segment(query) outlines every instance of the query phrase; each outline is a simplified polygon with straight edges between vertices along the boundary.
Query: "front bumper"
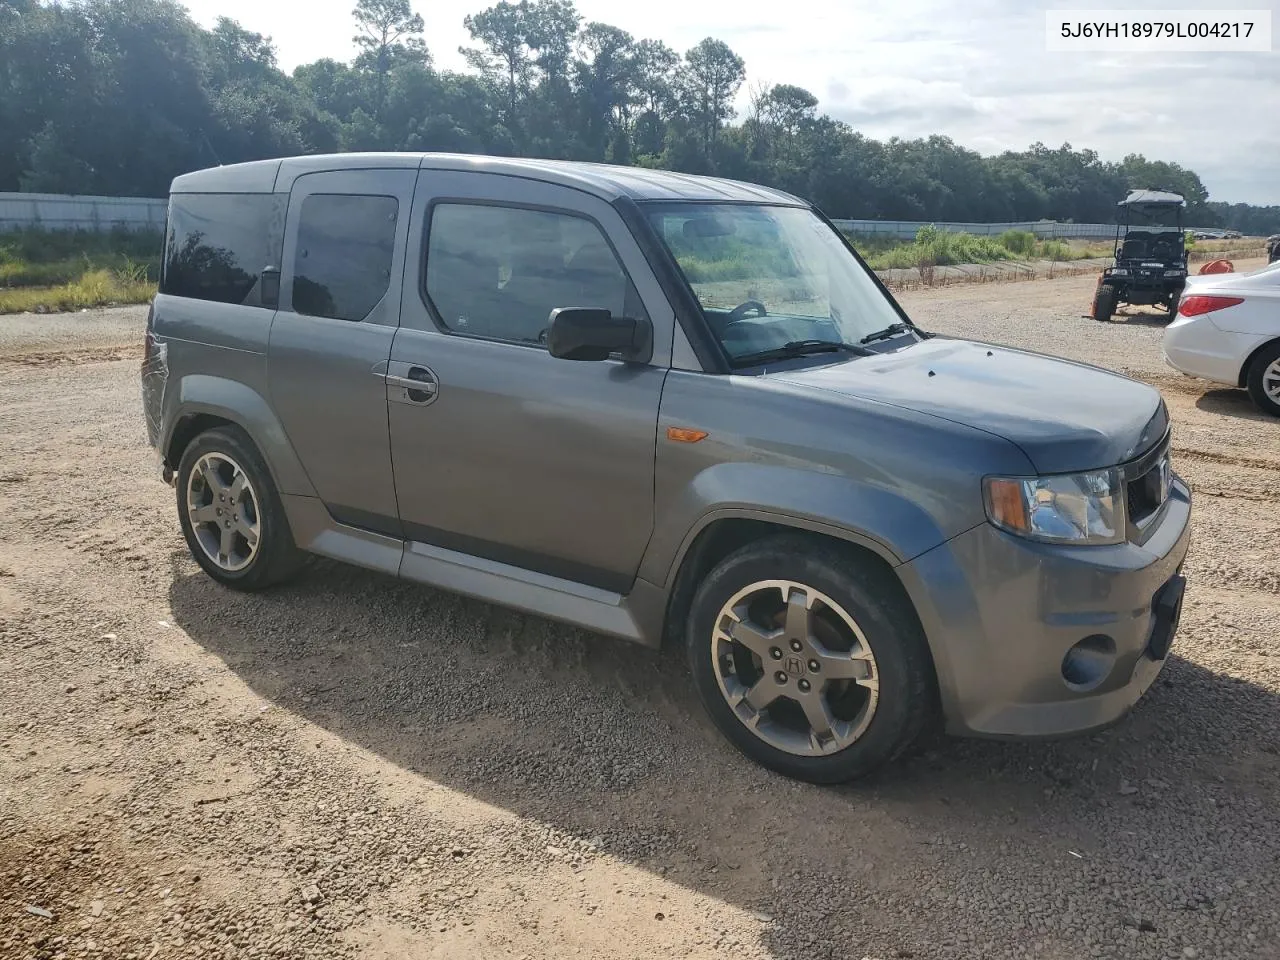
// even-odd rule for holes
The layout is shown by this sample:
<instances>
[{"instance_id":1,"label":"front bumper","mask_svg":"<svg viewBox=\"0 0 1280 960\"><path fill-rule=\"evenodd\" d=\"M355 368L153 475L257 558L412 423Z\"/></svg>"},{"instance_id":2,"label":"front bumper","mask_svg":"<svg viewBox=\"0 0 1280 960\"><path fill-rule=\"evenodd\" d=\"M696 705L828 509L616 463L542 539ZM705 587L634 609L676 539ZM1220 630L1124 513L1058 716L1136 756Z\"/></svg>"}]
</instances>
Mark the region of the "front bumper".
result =
<instances>
[{"instance_id":1,"label":"front bumper","mask_svg":"<svg viewBox=\"0 0 1280 960\"><path fill-rule=\"evenodd\" d=\"M1182 592L1181 569L1190 541L1190 491L1177 479L1145 543L1082 547L1041 544L1008 535L985 523L897 568L922 620L933 653L947 728L952 733L996 737L1060 736L1105 726L1122 717L1147 690L1161 669L1179 620ZM1087 680L1067 666L1069 651L1086 639L1098 656L1086 657Z\"/></svg>"}]
</instances>

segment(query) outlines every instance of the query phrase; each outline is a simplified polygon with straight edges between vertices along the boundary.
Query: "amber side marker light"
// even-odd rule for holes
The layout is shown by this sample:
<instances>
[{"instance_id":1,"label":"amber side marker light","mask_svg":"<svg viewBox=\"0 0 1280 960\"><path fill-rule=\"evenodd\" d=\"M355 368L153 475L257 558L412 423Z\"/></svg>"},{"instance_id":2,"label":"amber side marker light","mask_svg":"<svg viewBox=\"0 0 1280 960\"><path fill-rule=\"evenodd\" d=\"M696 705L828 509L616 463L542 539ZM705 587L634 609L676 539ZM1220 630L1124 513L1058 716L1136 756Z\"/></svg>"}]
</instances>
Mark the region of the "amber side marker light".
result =
<instances>
[{"instance_id":1,"label":"amber side marker light","mask_svg":"<svg viewBox=\"0 0 1280 960\"><path fill-rule=\"evenodd\" d=\"M668 427L666 433L668 439L673 441L685 443L695 443L700 441L708 436L708 432L689 428L679 427Z\"/></svg>"},{"instance_id":2,"label":"amber side marker light","mask_svg":"<svg viewBox=\"0 0 1280 960\"><path fill-rule=\"evenodd\" d=\"M1024 533L1030 531L1030 520L1021 482L1016 480L997 478L989 478L985 485L988 515L995 524L1006 529Z\"/></svg>"}]
</instances>

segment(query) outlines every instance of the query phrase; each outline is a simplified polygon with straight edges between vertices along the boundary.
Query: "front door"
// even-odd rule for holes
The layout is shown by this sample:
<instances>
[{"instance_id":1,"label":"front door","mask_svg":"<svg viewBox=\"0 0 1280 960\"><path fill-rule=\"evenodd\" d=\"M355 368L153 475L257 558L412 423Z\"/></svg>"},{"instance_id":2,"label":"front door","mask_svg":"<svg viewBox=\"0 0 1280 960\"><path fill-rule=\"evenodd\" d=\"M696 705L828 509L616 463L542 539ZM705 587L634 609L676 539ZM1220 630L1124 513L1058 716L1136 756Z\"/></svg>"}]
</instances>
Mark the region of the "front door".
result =
<instances>
[{"instance_id":1,"label":"front door","mask_svg":"<svg viewBox=\"0 0 1280 960\"><path fill-rule=\"evenodd\" d=\"M317 493L336 521L399 537L399 527L387 429L385 373L398 320L405 245L416 173L415 169L320 172L297 177L292 190L286 224L279 308L271 327L267 372L273 405Z\"/></svg>"},{"instance_id":2,"label":"front door","mask_svg":"<svg viewBox=\"0 0 1280 960\"><path fill-rule=\"evenodd\" d=\"M657 412L670 357L673 318L639 249L610 204L573 189L493 174L423 170L415 199L400 329L392 347L388 399L396 489L405 538L611 591L628 591L652 530ZM655 354L650 364L566 361L550 357L544 345L549 312L561 306L607 307L616 315L649 316L655 327Z\"/></svg>"}]
</instances>

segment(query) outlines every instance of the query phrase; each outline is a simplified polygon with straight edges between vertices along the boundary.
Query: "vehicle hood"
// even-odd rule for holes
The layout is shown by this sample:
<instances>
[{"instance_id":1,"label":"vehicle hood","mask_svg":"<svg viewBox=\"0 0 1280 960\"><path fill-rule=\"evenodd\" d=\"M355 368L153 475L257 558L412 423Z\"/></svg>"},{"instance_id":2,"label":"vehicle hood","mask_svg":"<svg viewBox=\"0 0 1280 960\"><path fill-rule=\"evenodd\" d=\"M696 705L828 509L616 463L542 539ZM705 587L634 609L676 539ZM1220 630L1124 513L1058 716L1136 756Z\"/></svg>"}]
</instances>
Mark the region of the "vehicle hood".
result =
<instances>
[{"instance_id":1,"label":"vehicle hood","mask_svg":"<svg viewBox=\"0 0 1280 960\"><path fill-rule=\"evenodd\" d=\"M1019 446L1040 473L1069 472L1119 464L1139 455L1165 435L1168 414L1158 391L1140 382L1088 365L998 346L937 337L872 357L855 357L841 363L767 373L772 378L813 389L897 406L995 434Z\"/></svg>"}]
</instances>

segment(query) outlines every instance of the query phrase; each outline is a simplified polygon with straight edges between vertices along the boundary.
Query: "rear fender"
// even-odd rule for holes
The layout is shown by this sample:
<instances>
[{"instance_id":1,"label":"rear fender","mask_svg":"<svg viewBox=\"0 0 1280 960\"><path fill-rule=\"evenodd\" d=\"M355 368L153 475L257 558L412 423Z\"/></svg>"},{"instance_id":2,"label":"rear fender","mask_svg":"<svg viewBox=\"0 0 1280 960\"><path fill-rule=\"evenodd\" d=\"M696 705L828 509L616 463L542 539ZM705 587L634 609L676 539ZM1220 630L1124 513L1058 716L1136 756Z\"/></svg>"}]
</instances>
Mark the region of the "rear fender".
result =
<instances>
[{"instance_id":1,"label":"rear fender","mask_svg":"<svg viewBox=\"0 0 1280 960\"><path fill-rule=\"evenodd\" d=\"M246 431L268 464L279 492L284 495L315 496L315 491L282 426L264 397L248 385L231 379L201 374L191 374L181 378L176 391L173 410L166 420L161 450L168 450L175 435L195 418L205 414L234 423Z\"/></svg>"}]
</instances>

